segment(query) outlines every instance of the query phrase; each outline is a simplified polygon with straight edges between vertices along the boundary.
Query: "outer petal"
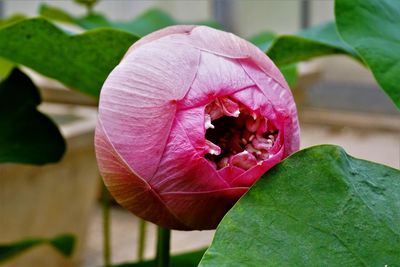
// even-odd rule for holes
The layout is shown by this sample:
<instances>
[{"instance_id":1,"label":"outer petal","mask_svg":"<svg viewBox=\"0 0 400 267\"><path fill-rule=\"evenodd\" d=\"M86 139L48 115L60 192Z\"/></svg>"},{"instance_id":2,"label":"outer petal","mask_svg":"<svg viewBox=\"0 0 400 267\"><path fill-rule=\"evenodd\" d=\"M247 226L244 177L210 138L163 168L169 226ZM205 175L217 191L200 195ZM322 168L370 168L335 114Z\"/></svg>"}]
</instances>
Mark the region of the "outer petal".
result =
<instances>
[{"instance_id":1,"label":"outer petal","mask_svg":"<svg viewBox=\"0 0 400 267\"><path fill-rule=\"evenodd\" d=\"M230 165L221 169L218 171L222 178L223 177L230 185L230 186L234 187L233 183L231 182L237 177L241 175L246 172L244 169L234 166Z\"/></svg>"},{"instance_id":2,"label":"outer petal","mask_svg":"<svg viewBox=\"0 0 400 267\"><path fill-rule=\"evenodd\" d=\"M188 136L181 124L176 122L169 138L162 157L156 174L152 180L152 182L157 191L165 193L168 192L195 192L216 191L229 188L229 184L219 175L215 169L193 146L189 140Z\"/></svg>"},{"instance_id":3,"label":"outer petal","mask_svg":"<svg viewBox=\"0 0 400 267\"><path fill-rule=\"evenodd\" d=\"M250 59L266 73L283 87L288 87L286 82L283 76L271 60L258 48L249 42L233 34L203 26L192 28L190 35L192 38L195 46L202 50L232 58L243 59Z\"/></svg>"},{"instance_id":4,"label":"outer petal","mask_svg":"<svg viewBox=\"0 0 400 267\"><path fill-rule=\"evenodd\" d=\"M195 25L177 25L173 26L170 26L154 32L147 35L143 37L132 45L128 50L125 56L125 57L129 54L134 50L148 43L152 42L161 38L167 36L178 34L189 34L193 28L198 27Z\"/></svg>"},{"instance_id":5,"label":"outer petal","mask_svg":"<svg viewBox=\"0 0 400 267\"><path fill-rule=\"evenodd\" d=\"M176 213L178 217L183 218L185 224L189 225L194 229L200 230L215 229L222 218L239 198L249 189L246 187L239 187L211 192L187 192L181 193L179 192L163 193L161 197L165 202L168 207Z\"/></svg>"},{"instance_id":6,"label":"outer petal","mask_svg":"<svg viewBox=\"0 0 400 267\"><path fill-rule=\"evenodd\" d=\"M255 166L244 173L238 176L231 182L232 186L241 187L249 187L253 185L261 176L263 174L280 162L283 158L283 148L271 158L265 161L260 165Z\"/></svg>"},{"instance_id":7,"label":"outer petal","mask_svg":"<svg viewBox=\"0 0 400 267\"><path fill-rule=\"evenodd\" d=\"M152 177L156 170L165 146L176 111L176 104L187 92L195 76L199 61L199 51L187 46L172 44L167 41L160 42L154 41L130 54L115 68L106 81L101 92L99 114L99 119L102 123L105 131L116 150L136 173L145 179Z\"/></svg>"},{"instance_id":8,"label":"outer petal","mask_svg":"<svg viewBox=\"0 0 400 267\"><path fill-rule=\"evenodd\" d=\"M299 137L300 133L296 106L290 90L288 87L283 87L266 74L261 71L258 67L248 60L241 60L242 65L245 70L271 104L275 112L279 113L286 123L282 128L285 132L285 148L284 157L298 150L300 141ZM264 114L268 117L271 114Z\"/></svg>"},{"instance_id":9,"label":"outer petal","mask_svg":"<svg viewBox=\"0 0 400 267\"><path fill-rule=\"evenodd\" d=\"M121 157L112 145L103 129L103 125L99 122L96 129L95 143L96 147L96 155L100 171L107 187L116 200L124 207L134 213L138 216L169 228L191 229L182 223L168 208L155 190L146 181L133 171Z\"/></svg>"},{"instance_id":10,"label":"outer petal","mask_svg":"<svg viewBox=\"0 0 400 267\"><path fill-rule=\"evenodd\" d=\"M237 60L227 58L206 52L202 52L201 55L199 68L195 79L190 89L184 99L179 104L179 108L187 108L201 105L205 105L219 96L230 95L239 90L254 85L254 81L250 79L248 75L237 61Z\"/></svg>"},{"instance_id":11,"label":"outer petal","mask_svg":"<svg viewBox=\"0 0 400 267\"><path fill-rule=\"evenodd\" d=\"M299 149L299 128L297 118L297 113L293 97L283 76L271 60L260 50L255 46L245 40L238 37L230 33L225 32L202 26L192 28L190 35L192 44L199 49L227 57L238 59L242 64L244 69L262 91L267 95L269 100L278 107L276 109L286 113L287 116L294 120L287 124L286 132L287 148L290 153L283 153L287 155Z\"/></svg>"}]
</instances>

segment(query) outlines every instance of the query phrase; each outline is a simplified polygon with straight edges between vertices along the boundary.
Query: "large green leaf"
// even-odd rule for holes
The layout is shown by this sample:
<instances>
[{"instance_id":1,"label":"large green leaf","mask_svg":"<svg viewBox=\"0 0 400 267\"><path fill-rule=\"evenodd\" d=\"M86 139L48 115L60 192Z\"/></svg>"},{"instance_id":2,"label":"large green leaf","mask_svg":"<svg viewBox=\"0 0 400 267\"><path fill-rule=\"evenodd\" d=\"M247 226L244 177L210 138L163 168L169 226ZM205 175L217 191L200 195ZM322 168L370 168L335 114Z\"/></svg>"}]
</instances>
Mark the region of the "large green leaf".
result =
<instances>
[{"instance_id":1,"label":"large green leaf","mask_svg":"<svg viewBox=\"0 0 400 267\"><path fill-rule=\"evenodd\" d=\"M101 29L89 31L85 33L76 35L69 35L53 25L45 19L36 18L22 21L0 29L0 56L9 60L29 67L44 75L58 80L68 86L93 96L98 96L102 85L107 76L117 64L131 44L138 40L138 37L125 32L111 29Z\"/></svg>"},{"instance_id":2,"label":"large green leaf","mask_svg":"<svg viewBox=\"0 0 400 267\"><path fill-rule=\"evenodd\" d=\"M50 245L63 255L67 257L72 255L75 243L75 239L73 235L68 234L64 234L51 239L39 238L28 239L8 244L0 244L0 263L4 262L11 259L28 250L29 249L34 247L38 245L46 244Z\"/></svg>"},{"instance_id":3,"label":"large green leaf","mask_svg":"<svg viewBox=\"0 0 400 267\"><path fill-rule=\"evenodd\" d=\"M171 256L171 260L170 265L172 267L196 267L200 261L205 251L205 249L201 249L201 250L189 252L182 254L175 255ZM132 263L125 263L114 265L112 266L115 267L154 267L157 261L153 260L147 260L147 261Z\"/></svg>"},{"instance_id":4,"label":"large green leaf","mask_svg":"<svg viewBox=\"0 0 400 267\"><path fill-rule=\"evenodd\" d=\"M366 266L398 266L400 259L400 171L386 166L354 158L348 155L338 146L322 145L303 150L289 157L265 174L233 208L224 218L218 227L212 244L202 259L200 266Z\"/></svg>"},{"instance_id":5,"label":"large green leaf","mask_svg":"<svg viewBox=\"0 0 400 267\"><path fill-rule=\"evenodd\" d=\"M249 38L249 41L258 46L261 50L266 51L267 54L279 68L292 88L295 86L297 78L297 68L295 63L321 56L336 54L346 54L358 59L356 52L349 46L341 40L337 33L333 22L323 24L309 28L294 35L284 35L278 36L271 32L263 32Z\"/></svg>"},{"instance_id":6,"label":"large green leaf","mask_svg":"<svg viewBox=\"0 0 400 267\"><path fill-rule=\"evenodd\" d=\"M335 12L338 30L345 41L354 47L371 70L380 86L389 96L400 110L400 1L396 0L336 0L335 5Z\"/></svg>"},{"instance_id":7,"label":"large green leaf","mask_svg":"<svg viewBox=\"0 0 400 267\"><path fill-rule=\"evenodd\" d=\"M0 83L0 163L8 162L38 164L42 164L59 161L65 150L65 142L57 127L48 117L41 113L36 109L41 101L39 93L36 87L28 77L17 69L14 69L6 80Z\"/></svg>"},{"instance_id":8,"label":"large green leaf","mask_svg":"<svg viewBox=\"0 0 400 267\"><path fill-rule=\"evenodd\" d=\"M273 40L266 52L271 59L279 66L291 64L321 56L337 54L346 54L358 59L358 57L351 47L350 47L341 40L337 33L333 22L329 22L315 27L310 28L298 33L297 35L282 35Z\"/></svg>"}]
</instances>

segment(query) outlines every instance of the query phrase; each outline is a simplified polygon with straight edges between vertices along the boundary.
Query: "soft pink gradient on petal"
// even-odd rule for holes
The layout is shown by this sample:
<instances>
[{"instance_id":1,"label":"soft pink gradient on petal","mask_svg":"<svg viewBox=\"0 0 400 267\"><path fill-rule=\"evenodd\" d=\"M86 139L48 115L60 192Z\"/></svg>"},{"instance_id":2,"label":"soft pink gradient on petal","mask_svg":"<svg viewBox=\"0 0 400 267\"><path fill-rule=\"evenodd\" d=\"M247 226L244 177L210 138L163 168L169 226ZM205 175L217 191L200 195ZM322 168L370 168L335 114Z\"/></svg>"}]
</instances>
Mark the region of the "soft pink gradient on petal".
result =
<instances>
[{"instance_id":1,"label":"soft pink gradient on petal","mask_svg":"<svg viewBox=\"0 0 400 267\"><path fill-rule=\"evenodd\" d=\"M203 156L205 153L205 146L206 146L204 137L205 133L205 127L204 106L199 106L194 108L188 109L183 112L177 112L176 114L174 128L177 131L181 131L181 133L186 135L187 139L184 140L184 142L187 142L192 145L195 150L199 155ZM171 131L172 134L175 131ZM174 133L175 136L178 133Z\"/></svg>"},{"instance_id":2,"label":"soft pink gradient on petal","mask_svg":"<svg viewBox=\"0 0 400 267\"><path fill-rule=\"evenodd\" d=\"M180 101L179 108L188 108L206 104L212 101L215 97L229 95L244 88L254 85L254 82L249 77L244 70L236 61L211 54L207 52L202 52L200 58L199 69L195 79L190 89L182 101Z\"/></svg>"},{"instance_id":3,"label":"soft pink gradient on petal","mask_svg":"<svg viewBox=\"0 0 400 267\"><path fill-rule=\"evenodd\" d=\"M98 123L96 130L95 141L98 165L107 188L117 201L122 206L139 216L154 223L162 225L169 228L190 229L191 227L185 225L178 219L164 202L156 191L150 186L146 180L142 178L133 171L121 157L112 145L105 133L102 124Z\"/></svg>"},{"instance_id":4,"label":"soft pink gradient on petal","mask_svg":"<svg viewBox=\"0 0 400 267\"><path fill-rule=\"evenodd\" d=\"M291 91L286 87L282 87L276 83L268 76L246 61L241 61L242 65L246 71L253 80L257 86L269 100L272 104L274 112L280 114L282 118L285 122L285 126L282 127L286 133L285 144L286 150L284 153L284 157L299 149L300 141L299 137L300 133L296 106Z\"/></svg>"},{"instance_id":5,"label":"soft pink gradient on petal","mask_svg":"<svg viewBox=\"0 0 400 267\"><path fill-rule=\"evenodd\" d=\"M250 187L258 180L260 176L266 172L281 161L283 157L283 150L282 148L279 152L272 157L266 161L265 161L260 165L258 165L236 177L235 178L231 183L232 186L237 187Z\"/></svg>"},{"instance_id":6,"label":"soft pink gradient on petal","mask_svg":"<svg viewBox=\"0 0 400 267\"><path fill-rule=\"evenodd\" d=\"M286 82L283 76L275 65L259 48L245 40L231 33L226 32L214 29L204 26L199 26L191 29L190 35L193 39L194 45L202 50L221 55L229 58L244 59L250 59L255 65L259 66L262 70L276 81L283 87L288 87Z\"/></svg>"},{"instance_id":7,"label":"soft pink gradient on petal","mask_svg":"<svg viewBox=\"0 0 400 267\"><path fill-rule=\"evenodd\" d=\"M253 45L232 34L202 26L172 26L145 36L130 48L120 63L110 74L103 86L100 98L98 123L95 136L96 154L100 171L110 192L120 204L140 217L167 228L186 230L214 229L224 215L241 196L267 171L299 148L299 128L295 103L286 82L277 68L265 54ZM212 131L215 127L218 122L219 132Z\"/></svg>"},{"instance_id":8,"label":"soft pink gradient on petal","mask_svg":"<svg viewBox=\"0 0 400 267\"><path fill-rule=\"evenodd\" d=\"M162 158L159 164L159 167L155 175L151 180L155 187L160 192L172 192L176 191L185 192L189 191L190 192L212 191L229 188L229 184L222 178L208 161L193 147L186 132L180 123L175 123L168 141Z\"/></svg>"},{"instance_id":9,"label":"soft pink gradient on petal","mask_svg":"<svg viewBox=\"0 0 400 267\"><path fill-rule=\"evenodd\" d=\"M248 188L246 187L238 187L234 188L230 188L213 192L174 192L162 194L161 197L166 204L178 217L183 218L185 224L189 225L194 229L214 229L224 215L243 194L247 192Z\"/></svg>"},{"instance_id":10,"label":"soft pink gradient on petal","mask_svg":"<svg viewBox=\"0 0 400 267\"><path fill-rule=\"evenodd\" d=\"M233 187L233 180L234 180L241 175L246 172L246 171L242 169L231 165L232 166L229 166L225 167L218 171L220 176L223 177L224 180L228 182L231 187Z\"/></svg>"},{"instance_id":11,"label":"soft pink gradient on petal","mask_svg":"<svg viewBox=\"0 0 400 267\"><path fill-rule=\"evenodd\" d=\"M125 56L125 57L129 54L134 50L148 43L152 42L161 38L165 36L169 36L175 34L189 34L193 28L198 27L194 25L177 25L175 26L171 26L167 27L162 30L151 33L143 37L132 45L128 50Z\"/></svg>"},{"instance_id":12,"label":"soft pink gradient on petal","mask_svg":"<svg viewBox=\"0 0 400 267\"><path fill-rule=\"evenodd\" d=\"M184 47L177 45L171 45L167 42L155 42L147 44L145 49L138 49L133 53L127 56L112 72L107 79L102 89L100 100L99 118L102 122L113 145L129 165L142 177L149 178L153 176L156 170L165 146L176 112L176 104L188 91L194 79L199 63L199 51L189 47ZM148 60L149 56L153 59Z\"/></svg>"}]
</instances>

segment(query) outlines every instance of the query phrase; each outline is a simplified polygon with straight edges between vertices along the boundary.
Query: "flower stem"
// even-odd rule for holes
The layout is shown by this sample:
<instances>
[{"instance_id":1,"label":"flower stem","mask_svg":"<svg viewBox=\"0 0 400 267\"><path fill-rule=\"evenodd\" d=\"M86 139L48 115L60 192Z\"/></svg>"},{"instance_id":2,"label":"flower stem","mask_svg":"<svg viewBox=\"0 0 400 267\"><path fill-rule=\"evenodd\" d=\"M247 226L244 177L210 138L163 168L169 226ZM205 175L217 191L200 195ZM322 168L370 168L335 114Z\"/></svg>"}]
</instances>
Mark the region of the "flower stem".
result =
<instances>
[{"instance_id":1,"label":"flower stem","mask_svg":"<svg viewBox=\"0 0 400 267\"><path fill-rule=\"evenodd\" d=\"M107 189L103 183L102 190L102 210L103 232L103 255L104 265L107 266L111 266L111 257L110 236L110 198L109 193Z\"/></svg>"},{"instance_id":2,"label":"flower stem","mask_svg":"<svg viewBox=\"0 0 400 267\"><path fill-rule=\"evenodd\" d=\"M156 265L158 267L169 267L170 259L170 242L171 230L166 228L158 227L157 230L157 240Z\"/></svg>"},{"instance_id":3,"label":"flower stem","mask_svg":"<svg viewBox=\"0 0 400 267\"><path fill-rule=\"evenodd\" d=\"M138 262L143 261L144 257L144 251L146 243L146 235L147 223L145 220L141 219L139 219L139 228L138 247L137 253L138 257Z\"/></svg>"}]
</instances>

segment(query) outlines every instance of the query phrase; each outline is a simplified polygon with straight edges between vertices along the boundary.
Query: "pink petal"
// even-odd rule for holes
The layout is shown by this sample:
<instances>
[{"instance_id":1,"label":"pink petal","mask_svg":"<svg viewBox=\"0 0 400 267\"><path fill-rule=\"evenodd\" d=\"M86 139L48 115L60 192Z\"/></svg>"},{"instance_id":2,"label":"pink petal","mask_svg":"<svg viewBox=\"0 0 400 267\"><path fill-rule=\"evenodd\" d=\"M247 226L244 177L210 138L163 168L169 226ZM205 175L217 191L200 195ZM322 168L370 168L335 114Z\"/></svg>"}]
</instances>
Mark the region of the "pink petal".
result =
<instances>
[{"instance_id":1,"label":"pink petal","mask_svg":"<svg viewBox=\"0 0 400 267\"><path fill-rule=\"evenodd\" d=\"M218 100L223 111L226 116L237 117L238 117L240 113L240 109L239 105L235 102L226 97L220 97Z\"/></svg>"},{"instance_id":2,"label":"pink petal","mask_svg":"<svg viewBox=\"0 0 400 267\"><path fill-rule=\"evenodd\" d=\"M217 225L225 214L233 205L248 189L247 187L231 188L222 190L206 192L177 192L163 193L161 196L169 208L178 216L183 219L186 225L190 225L194 229L200 230L215 229Z\"/></svg>"},{"instance_id":3,"label":"pink petal","mask_svg":"<svg viewBox=\"0 0 400 267\"><path fill-rule=\"evenodd\" d=\"M236 179L235 178L239 176L245 172L242 168L240 168L233 166L228 166L223 168L218 171L220 176L227 182L232 186L232 181Z\"/></svg>"},{"instance_id":4,"label":"pink petal","mask_svg":"<svg viewBox=\"0 0 400 267\"><path fill-rule=\"evenodd\" d=\"M236 177L231 183L232 186L237 187L250 187L265 173L274 166L280 162L283 158L283 147L279 152L267 160L263 161L261 165L257 165L252 168L248 170L244 173Z\"/></svg>"},{"instance_id":5,"label":"pink petal","mask_svg":"<svg viewBox=\"0 0 400 267\"><path fill-rule=\"evenodd\" d=\"M202 154L193 147L188 139L188 135L180 123L174 123L174 127L172 130L159 165L157 172L150 181L154 188L159 192L172 192L176 191L189 192L194 192L227 189L229 185L218 173L214 167L202 155Z\"/></svg>"},{"instance_id":6,"label":"pink petal","mask_svg":"<svg viewBox=\"0 0 400 267\"><path fill-rule=\"evenodd\" d=\"M140 48L125 58L112 72L104 84L101 94L99 108L99 118L113 146L131 168L135 170L137 174L146 179L153 176L157 168L173 123L176 110L176 104L188 91L196 73L199 60L199 54L198 50L180 45L172 44L166 41L158 43L155 41L146 45L145 49ZM152 60L147 60L151 54Z\"/></svg>"},{"instance_id":7,"label":"pink petal","mask_svg":"<svg viewBox=\"0 0 400 267\"><path fill-rule=\"evenodd\" d=\"M295 113L296 109L292 94L289 88L282 86L266 73L262 72L260 68L253 62L249 60L240 60L241 63L246 72L249 76L263 93L270 102L274 105L275 109L282 109L289 110Z\"/></svg>"},{"instance_id":8,"label":"pink petal","mask_svg":"<svg viewBox=\"0 0 400 267\"><path fill-rule=\"evenodd\" d=\"M235 155L230 158L230 164L235 165L233 166L239 167L243 169L247 170L251 168L257 164L257 161L255 157L247 151L245 149L244 151Z\"/></svg>"},{"instance_id":9,"label":"pink petal","mask_svg":"<svg viewBox=\"0 0 400 267\"><path fill-rule=\"evenodd\" d=\"M195 25L177 25L173 26L167 27L161 30L156 31L145 36L140 39L136 42L130 47L125 55L125 57L129 54L134 50L148 43L152 42L161 38L167 36L178 34L189 34L193 28L198 27Z\"/></svg>"},{"instance_id":10,"label":"pink petal","mask_svg":"<svg viewBox=\"0 0 400 267\"><path fill-rule=\"evenodd\" d=\"M225 96L247 87L254 85L254 82L249 77L237 61L205 52L201 53L200 63L196 78L186 96L179 104L179 108L186 108L195 107L201 105L205 105L218 96Z\"/></svg>"},{"instance_id":11,"label":"pink petal","mask_svg":"<svg viewBox=\"0 0 400 267\"><path fill-rule=\"evenodd\" d=\"M283 76L273 62L262 51L252 44L245 40L233 34L203 26L192 28L190 35L193 39L194 45L203 50L230 58L243 59L248 59L252 61L270 77L280 84L283 87L288 87L286 82Z\"/></svg>"},{"instance_id":12,"label":"pink petal","mask_svg":"<svg viewBox=\"0 0 400 267\"><path fill-rule=\"evenodd\" d=\"M246 60L245 61L241 61L244 69L255 83L259 89L255 90L246 89L235 93L233 97L237 100L242 102L252 108L260 108L262 115L277 124L283 122L280 128L285 131L285 150L284 155L285 157L298 150L299 148L299 140L300 130L297 115L297 109L290 90L287 88L282 87L266 74L260 71L260 69Z\"/></svg>"},{"instance_id":13,"label":"pink petal","mask_svg":"<svg viewBox=\"0 0 400 267\"><path fill-rule=\"evenodd\" d=\"M155 192L150 184L149 184L129 167L111 144L102 126L101 122L99 122L96 129L95 141L96 149L96 154L99 168L107 188L118 202L122 206L134 213L138 216L157 224L161 224L165 227L178 227L182 229L189 229L190 227L185 226L169 209L165 204L156 191Z\"/></svg>"},{"instance_id":14,"label":"pink petal","mask_svg":"<svg viewBox=\"0 0 400 267\"><path fill-rule=\"evenodd\" d=\"M200 107L193 108L185 110L181 110L176 113L175 120L180 124L183 129L183 131L187 136L187 141L191 143L195 150L199 152L199 154L204 154L205 136L205 122L204 107L200 106Z\"/></svg>"}]
</instances>

